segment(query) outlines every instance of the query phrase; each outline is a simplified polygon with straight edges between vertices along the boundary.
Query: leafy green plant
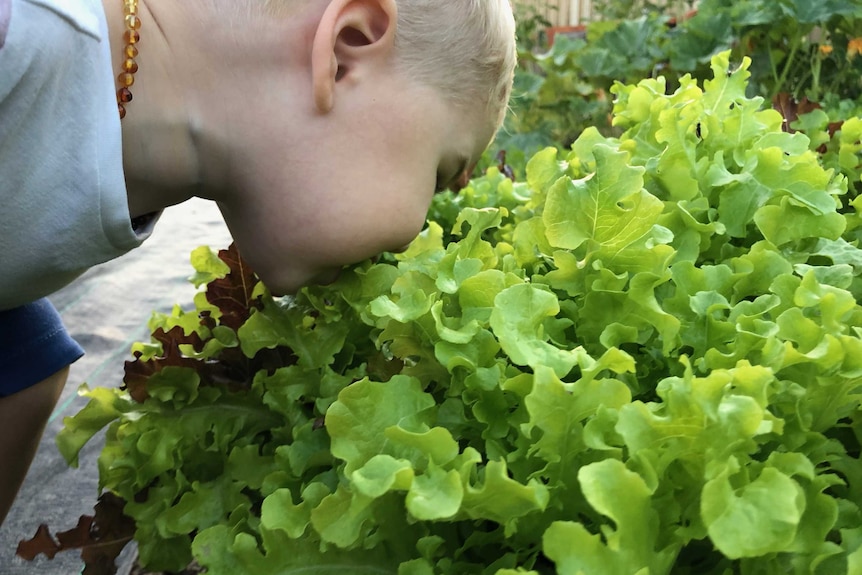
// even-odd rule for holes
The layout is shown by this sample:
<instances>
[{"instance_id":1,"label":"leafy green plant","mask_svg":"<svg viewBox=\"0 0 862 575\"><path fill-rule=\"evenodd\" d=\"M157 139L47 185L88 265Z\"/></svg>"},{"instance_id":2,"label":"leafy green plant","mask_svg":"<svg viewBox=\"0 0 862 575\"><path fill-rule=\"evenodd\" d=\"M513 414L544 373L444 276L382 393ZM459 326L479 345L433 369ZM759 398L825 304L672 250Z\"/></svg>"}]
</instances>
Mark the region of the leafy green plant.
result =
<instances>
[{"instance_id":1,"label":"leafy green plant","mask_svg":"<svg viewBox=\"0 0 862 575\"><path fill-rule=\"evenodd\" d=\"M670 65L680 70L693 70L719 49L733 49L734 58L750 57L753 61L750 93L773 99L778 94L787 93L797 100L804 98L817 102L822 100L829 94L838 94L843 98L858 99L862 93L862 84L859 79L862 68L859 39L862 34L862 3L857 0L834 0L823 2L810 2L798 0L707 0L699 4L696 16L680 24L670 51Z\"/></svg>"},{"instance_id":2,"label":"leafy green plant","mask_svg":"<svg viewBox=\"0 0 862 575\"><path fill-rule=\"evenodd\" d=\"M513 4L516 23L517 48L520 54L543 50L547 48L547 29L553 25L545 16L543 11L534 3L527 3L516 0Z\"/></svg>"},{"instance_id":3,"label":"leafy green plant","mask_svg":"<svg viewBox=\"0 0 862 575\"><path fill-rule=\"evenodd\" d=\"M666 58L665 53L656 39L665 33L667 19L655 15L634 20L592 24L581 37L557 36L553 46L546 53L521 52L519 69L516 74L509 115L489 157L501 149L515 155L511 159L517 174L523 179L526 162L536 151L551 145L567 147L588 127L595 127L608 136L615 132L611 124L612 96L609 89L617 81L629 83L651 76L656 64Z\"/></svg>"},{"instance_id":4,"label":"leafy green plant","mask_svg":"<svg viewBox=\"0 0 862 575\"><path fill-rule=\"evenodd\" d=\"M732 67L725 52L712 60L713 77L701 87L688 77L670 94L662 78L614 87L616 139L586 129L568 153L546 148L530 159L526 181L513 182L493 168L458 195L439 195L427 228L406 253L347 269L336 285L305 289L293 299L273 300L233 251L217 257L206 248L194 252L195 284L206 284L194 311L153 317L154 343L139 344L127 367L126 390L84 389L91 402L67 423L58 443L71 463L92 435L107 425L107 443L99 461L101 488L125 501L145 565L176 571L193 558L214 574L373 573L405 575L760 574L856 575L862 571L862 411L862 251L859 247L862 199L848 191L846 175L824 168L805 135L782 131L783 116L746 95L749 61Z\"/></svg>"},{"instance_id":5,"label":"leafy green plant","mask_svg":"<svg viewBox=\"0 0 862 575\"><path fill-rule=\"evenodd\" d=\"M796 0L700 0L695 14L680 14L681 2L671 2L663 9L646 2L610 2L604 8L598 4L606 19L589 23L582 38L559 37L547 53L521 53L522 68L518 73L510 117L489 158L501 149L527 150L526 155L510 154L515 173L523 177L526 160L545 144L567 147L586 129L593 126L606 136L620 135L610 123L612 101L609 91L614 82L634 83L644 78L664 77L670 90L678 88L680 78L688 74L703 82L711 76L710 59L719 52L731 50L733 61L751 58L748 96L760 95L777 104L788 100L821 104L833 123L856 115L847 113L847 108L857 108L862 91L862 2L858 0L834 0L815 2Z\"/></svg>"}]
</instances>

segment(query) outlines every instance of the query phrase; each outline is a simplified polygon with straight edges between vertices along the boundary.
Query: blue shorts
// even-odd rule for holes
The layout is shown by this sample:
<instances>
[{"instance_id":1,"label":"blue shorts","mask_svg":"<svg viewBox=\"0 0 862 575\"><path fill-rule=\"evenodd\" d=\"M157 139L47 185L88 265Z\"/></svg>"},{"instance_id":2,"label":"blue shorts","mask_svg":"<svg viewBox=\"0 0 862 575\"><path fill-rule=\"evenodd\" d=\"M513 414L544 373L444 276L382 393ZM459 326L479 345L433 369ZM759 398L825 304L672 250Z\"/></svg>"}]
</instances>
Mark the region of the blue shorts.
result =
<instances>
[{"instance_id":1,"label":"blue shorts","mask_svg":"<svg viewBox=\"0 0 862 575\"><path fill-rule=\"evenodd\" d=\"M17 308L0 312L0 397L8 396L23 390L38 383L79 359L84 354L83 350L68 334L57 311L47 299L42 299Z\"/></svg>"}]
</instances>

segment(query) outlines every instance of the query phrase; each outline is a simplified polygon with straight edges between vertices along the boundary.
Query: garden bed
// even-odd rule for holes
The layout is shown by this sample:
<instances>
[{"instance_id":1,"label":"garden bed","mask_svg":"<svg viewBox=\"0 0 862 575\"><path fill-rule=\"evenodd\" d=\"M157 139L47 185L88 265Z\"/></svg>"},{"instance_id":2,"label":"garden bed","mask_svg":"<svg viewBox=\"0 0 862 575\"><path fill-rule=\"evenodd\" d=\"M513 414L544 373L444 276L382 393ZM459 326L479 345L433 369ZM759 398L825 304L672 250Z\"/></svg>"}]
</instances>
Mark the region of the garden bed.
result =
<instances>
[{"instance_id":1,"label":"garden bed","mask_svg":"<svg viewBox=\"0 0 862 575\"><path fill-rule=\"evenodd\" d=\"M613 88L618 139L587 129L569 150L545 149L528 161L526 181L512 181L494 167L458 194L437 194L427 228L405 253L351 267L332 285L305 289L290 299L274 300L235 250L195 250L193 282L203 288L192 309L153 316L152 341L136 344L126 366L123 390L90 389L88 406L67 423L57 443L71 463L91 435L108 426L100 482L124 502L97 524L122 525L117 508L132 518L143 563L179 571L193 559L216 575L283 573L315 566L351 574L489 575L696 570L700 573L786 572L794 566L848 574L862 557L856 536L862 504L858 498L862 336L862 200L857 191L862 120L846 121L826 145L787 129L781 113L746 95L749 60L732 65L728 52L715 56L709 83L685 79L671 92L661 78Z\"/></svg>"}]
</instances>

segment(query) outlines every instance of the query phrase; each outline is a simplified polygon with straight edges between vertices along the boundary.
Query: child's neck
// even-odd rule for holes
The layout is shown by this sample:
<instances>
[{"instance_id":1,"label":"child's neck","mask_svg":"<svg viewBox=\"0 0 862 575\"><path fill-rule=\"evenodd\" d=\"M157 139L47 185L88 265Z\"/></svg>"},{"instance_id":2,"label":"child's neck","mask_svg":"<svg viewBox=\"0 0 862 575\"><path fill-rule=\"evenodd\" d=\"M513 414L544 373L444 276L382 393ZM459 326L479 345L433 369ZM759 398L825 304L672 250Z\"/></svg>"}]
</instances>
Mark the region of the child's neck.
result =
<instances>
[{"instance_id":1,"label":"child's neck","mask_svg":"<svg viewBox=\"0 0 862 575\"><path fill-rule=\"evenodd\" d=\"M122 122L124 167L128 190L130 213L135 216L164 208L196 196L226 202L234 192L231 185L231 161L237 153L236 126L232 126L232 112L242 107L254 106L254 83L266 64L259 55L276 52L274 28L264 20L255 20L253 27L244 22L226 26L223 6L210 1L137 0L141 23L137 62L139 66L132 89L133 100L126 105L126 114ZM109 28L115 70L119 73L125 28L122 0L103 0ZM239 37L243 30L255 31Z\"/></svg>"},{"instance_id":2,"label":"child's neck","mask_svg":"<svg viewBox=\"0 0 862 575\"><path fill-rule=\"evenodd\" d=\"M135 83L130 88L134 98L125 105L126 113L122 121L123 139L123 159L128 191L130 213L133 217L161 209L189 198L198 178L197 153L189 131L189 117L184 82L179 73L186 65L171 58L170 54L182 54L181 47L173 45L168 37L170 30L163 27L159 17L163 6L158 0L138 0L138 14L141 22L137 61L139 68L134 75ZM118 0L102 0L110 35L113 70L118 74L121 66L125 27L122 2Z\"/></svg>"}]
</instances>

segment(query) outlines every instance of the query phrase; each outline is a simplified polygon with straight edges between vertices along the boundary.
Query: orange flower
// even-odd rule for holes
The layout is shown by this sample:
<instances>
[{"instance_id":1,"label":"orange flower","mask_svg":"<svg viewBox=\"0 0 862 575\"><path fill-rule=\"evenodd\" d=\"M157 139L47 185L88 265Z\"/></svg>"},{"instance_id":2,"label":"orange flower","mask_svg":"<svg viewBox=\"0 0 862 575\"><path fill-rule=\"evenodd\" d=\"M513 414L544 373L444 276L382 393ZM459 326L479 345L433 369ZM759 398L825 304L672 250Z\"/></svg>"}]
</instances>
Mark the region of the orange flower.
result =
<instances>
[{"instance_id":1,"label":"orange flower","mask_svg":"<svg viewBox=\"0 0 862 575\"><path fill-rule=\"evenodd\" d=\"M858 37L852 39L848 42L847 53L848 57L851 58L855 57L857 55L862 54L862 38Z\"/></svg>"},{"instance_id":2,"label":"orange flower","mask_svg":"<svg viewBox=\"0 0 862 575\"><path fill-rule=\"evenodd\" d=\"M822 44L819 46L819 50L822 55L826 56L832 53L833 51L833 46L829 44Z\"/></svg>"}]
</instances>

